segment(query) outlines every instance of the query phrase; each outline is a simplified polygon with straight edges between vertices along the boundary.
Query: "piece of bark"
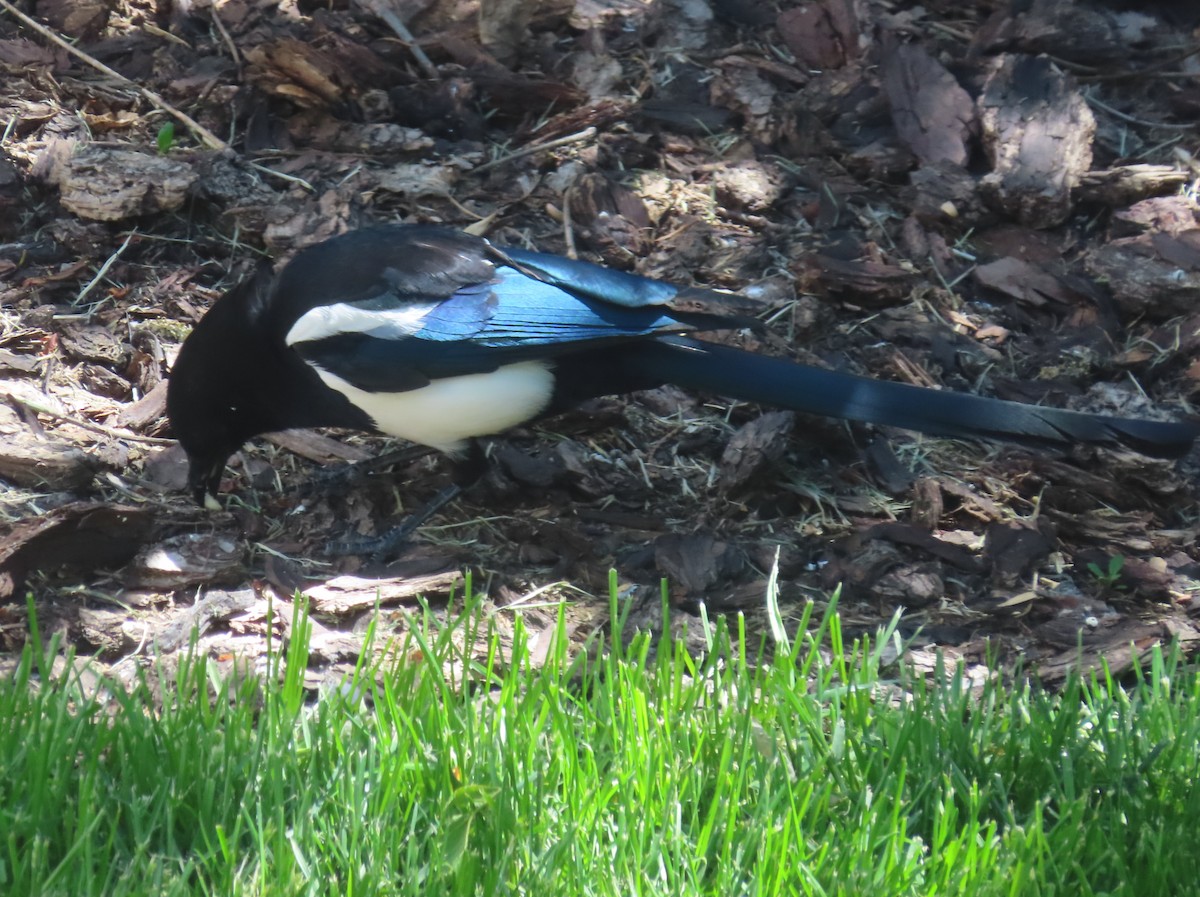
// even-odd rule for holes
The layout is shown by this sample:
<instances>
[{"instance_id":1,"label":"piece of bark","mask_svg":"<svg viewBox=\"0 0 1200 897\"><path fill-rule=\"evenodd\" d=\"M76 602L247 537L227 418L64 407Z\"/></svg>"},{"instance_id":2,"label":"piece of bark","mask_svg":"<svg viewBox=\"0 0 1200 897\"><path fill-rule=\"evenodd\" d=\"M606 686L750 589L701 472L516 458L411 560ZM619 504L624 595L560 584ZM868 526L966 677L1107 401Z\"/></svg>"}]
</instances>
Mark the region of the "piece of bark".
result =
<instances>
[{"instance_id":1,"label":"piece of bark","mask_svg":"<svg viewBox=\"0 0 1200 897\"><path fill-rule=\"evenodd\" d=\"M79 607L77 619L81 637L101 655L113 656L127 651L137 645L127 636L126 625L130 620L130 616L127 612L85 607Z\"/></svg>"},{"instance_id":2,"label":"piece of bark","mask_svg":"<svg viewBox=\"0 0 1200 897\"><path fill-rule=\"evenodd\" d=\"M872 440L864 453L864 457L874 478L888 494L895 496L907 496L913 486L914 476L912 471L900 461L893 450L890 439L881 436Z\"/></svg>"},{"instance_id":3,"label":"piece of bark","mask_svg":"<svg viewBox=\"0 0 1200 897\"><path fill-rule=\"evenodd\" d=\"M183 608L173 620L154 637L153 644L162 652L178 650L188 644L194 631L199 638L216 622L226 620L255 606L259 599L252 589L247 588L231 592L222 590L212 590L189 607Z\"/></svg>"},{"instance_id":4,"label":"piece of bark","mask_svg":"<svg viewBox=\"0 0 1200 897\"><path fill-rule=\"evenodd\" d=\"M1111 241L1085 256L1085 265L1088 273L1100 280L1106 281L1119 308L1128 316L1146 316L1161 318L1193 312L1200 298L1200 228L1173 235L1164 233L1146 234Z\"/></svg>"},{"instance_id":5,"label":"piece of bark","mask_svg":"<svg viewBox=\"0 0 1200 897\"><path fill-rule=\"evenodd\" d=\"M309 599L314 610L321 613L344 614L355 612L372 607L377 602L383 605L397 603L423 595L446 594L461 582L461 574L454 569L436 573L395 579L369 579L352 576L338 576L318 585L314 585L304 590L303 594Z\"/></svg>"},{"instance_id":6,"label":"piece of bark","mask_svg":"<svg viewBox=\"0 0 1200 897\"><path fill-rule=\"evenodd\" d=\"M426 0L395 0L381 5L395 8L414 34L437 33L440 38L450 34L463 34L472 29L478 32L480 42L499 58L504 58L521 47L530 26L540 31L561 27L569 15L573 27L585 30L596 27L613 25L619 33L622 27L607 20L611 18L646 14L646 4L639 2L572 3L567 0L521 0L489 0L485 3L468 3ZM639 34L644 23L639 20L637 28ZM485 52L477 46L476 52Z\"/></svg>"},{"instance_id":7,"label":"piece of bark","mask_svg":"<svg viewBox=\"0 0 1200 897\"><path fill-rule=\"evenodd\" d=\"M58 31L73 39L91 39L99 35L107 23L110 15L109 3L104 0L38 0L35 7L37 15L43 17Z\"/></svg>"},{"instance_id":8,"label":"piece of bark","mask_svg":"<svg viewBox=\"0 0 1200 897\"><path fill-rule=\"evenodd\" d=\"M1166 39L1168 30L1159 18L1132 11L1124 12L1074 0L1026 0L1028 2L1001 4L999 10L978 30L971 47L972 54L993 52L1001 49L1031 54L1045 53L1077 63L1102 67L1115 61L1126 61L1130 56L1130 46Z\"/></svg>"},{"instance_id":9,"label":"piece of bark","mask_svg":"<svg viewBox=\"0 0 1200 897\"><path fill-rule=\"evenodd\" d=\"M864 535L864 539L883 540L895 544L917 547L939 559L967 572L978 572L981 568L980 562L969 552L959 546L943 540L912 525L896 522L877 524Z\"/></svg>"},{"instance_id":10,"label":"piece of bark","mask_svg":"<svg viewBox=\"0 0 1200 897\"><path fill-rule=\"evenodd\" d=\"M156 508L112 505L79 502L59 507L43 515L0 527L0 599L11 597L30 572L52 573L67 570L90 578L96 576L96 570L119 565L132 557L158 527L160 514Z\"/></svg>"},{"instance_id":11,"label":"piece of bark","mask_svg":"<svg viewBox=\"0 0 1200 897\"><path fill-rule=\"evenodd\" d=\"M1008 515L1006 509L977 490L955 479L948 477L936 477L937 485L943 494L959 499L961 509L982 520L995 521L1006 519Z\"/></svg>"},{"instance_id":12,"label":"piece of bark","mask_svg":"<svg viewBox=\"0 0 1200 897\"><path fill-rule=\"evenodd\" d=\"M845 157L845 164L847 169L864 180L888 183L902 183L907 175L917 166L917 158L910 148L893 140L877 140L856 149Z\"/></svg>"},{"instance_id":13,"label":"piece of bark","mask_svg":"<svg viewBox=\"0 0 1200 897\"><path fill-rule=\"evenodd\" d=\"M1150 236L1150 240L1158 256L1162 259L1177 266L1185 271L1196 272L1200 271L1200 229L1192 229L1177 234L1155 233Z\"/></svg>"},{"instance_id":14,"label":"piece of bark","mask_svg":"<svg viewBox=\"0 0 1200 897\"><path fill-rule=\"evenodd\" d=\"M142 395L147 395L163 382L163 368L165 361L165 353L155 337L147 331L143 330L134 333L134 348L130 355L128 363L124 365L123 373L128 382ZM138 343L144 345L150 352L137 347Z\"/></svg>"},{"instance_id":15,"label":"piece of bark","mask_svg":"<svg viewBox=\"0 0 1200 897\"><path fill-rule=\"evenodd\" d=\"M163 157L134 151L95 146L88 146L70 155L52 168L50 179L59 186L61 205L79 217L99 221L113 221L177 209L182 205L197 175L189 165Z\"/></svg>"},{"instance_id":16,"label":"piece of bark","mask_svg":"<svg viewBox=\"0 0 1200 897\"><path fill-rule=\"evenodd\" d=\"M379 101L373 99L369 96L372 91L380 90L407 78L404 67L384 58L373 48L379 46L373 41L364 40L362 33L342 34L339 28L322 23L316 41L323 55L342 77L353 78L355 96L361 110L369 115ZM392 0L380 0L388 4ZM386 101L383 108L386 113ZM225 6L234 5L227 2Z\"/></svg>"},{"instance_id":17,"label":"piece of bark","mask_svg":"<svg viewBox=\"0 0 1200 897\"><path fill-rule=\"evenodd\" d=\"M238 159L215 153L197 158L195 167L198 177L194 190L195 195L220 207L242 206L254 203L267 203L276 199L276 193L264 183L261 175L249 169L247 165Z\"/></svg>"},{"instance_id":18,"label":"piece of bark","mask_svg":"<svg viewBox=\"0 0 1200 897\"><path fill-rule=\"evenodd\" d=\"M943 492L937 479L932 477L920 477L913 485L912 493L913 497L910 512L911 519L914 524L931 532L939 525L944 509Z\"/></svg>"},{"instance_id":19,"label":"piece of bark","mask_svg":"<svg viewBox=\"0 0 1200 897\"><path fill-rule=\"evenodd\" d=\"M972 273L974 280L982 286L1008 296L1022 303L1035 308L1045 306L1050 299L1068 306L1075 304L1077 296L1058 278L1040 268L1013 257L1006 257L975 268Z\"/></svg>"},{"instance_id":20,"label":"piece of bark","mask_svg":"<svg viewBox=\"0 0 1200 897\"><path fill-rule=\"evenodd\" d=\"M1148 559L1125 557L1120 572L1121 585L1134 589L1139 596L1145 596L1153 600L1172 601L1186 600L1195 587L1196 579L1185 571L1196 566L1189 558L1185 558L1183 564L1172 564L1169 558L1155 556ZM1105 569L1105 565L1100 563L1101 570Z\"/></svg>"},{"instance_id":21,"label":"piece of bark","mask_svg":"<svg viewBox=\"0 0 1200 897\"><path fill-rule=\"evenodd\" d=\"M559 79L525 71L515 72L500 64L476 42L451 33L442 33L438 39L442 49L460 65L470 70L470 79L495 112L526 118L529 108L537 107L545 109L551 106L566 108L577 106L587 98L583 91ZM529 120L528 126L536 129L539 140L551 138L544 127ZM611 102L602 100L599 105Z\"/></svg>"},{"instance_id":22,"label":"piece of bark","mask_svg":"<svg viewBox=\"0 0 1200 897\"><path fill-rule=\"evenodd\" d=\"M907 301L919 278L914 271L873 259L846 260L819 253L797 260L794 269L799 278L798 287L822 296L844 300L869 308L882 308Z\"/></svg>"},{"instance_id":23,"label":"piece of bark","mask_svg":"<svg viewBox=\"0 0 1200 897\"><path fill-rule=\"evenodd\" d=\"M647 123L678 134L702 137L725 131L733 125L734 117L728 110L718 109L705 102L694 102L666 100L655 98L641 103L636 110L637 115Z\"/></svg>"},{"instance_id":24,"label":"piece of bark","mask_svg":"<svg viewBox=\"0 0 1200 897\"><path fill-rule=\"evenodd\" d=\"M914 217L925 225L938 226L950 223L957 229L977 228L995 221L995 215L981 199L978 179L961 166L948 162L923 165L909 175L909 186L902 194Z\"/></svg>"},{"instance_id":25,"label":"piece of bark","mask_svg":"<svg viewBox=\"0 0 1200 897\"><path fill-rule=\"evenodd\" d=\"M1188 172L1172 166L1141 164L1087 172L1082 175L1075 191L1076 198L1080 201L1103 204L1112 207L1124 206L1149 197L1164 196L1174 193L1190 180Z\"/></svg>"},{"instance_id":26,"label":"piece of bark","mask_svg":"<svg viewBox=\"0 0 1200 897\"><path fill-rule=\"evenodd\" d=\"M776 26L786 45L796 58L797 64L806 68L821 70L841 67L860 55L860 28L854 0L821 0L781 12L776 21Z\"/></svg>"},{"instance_id":27,"label":"piece of bark","mask_svg":"<svg viewBox=\"0 0 1200 897\"><path fill-rule=\"evenodd\" d=\"M1031 227L1053 227L1065 221L1072 209L1071 193L1091 166L1095 119L1081 95L1048 59L1008 55L1002 57L985 83L979 105L984 147L993 171L983 177L980 187L985 199L1000 211Z\"/></svg>"},{"instance_id":28,"label":"piece of bark","mask_svg":"<svg viewBox=\"0 0 1200 897\"><path fill-rule=\"evenodd\" d=\"M967 145L976 116L975 105L970 96L944 66L917 44L898 45L883 64L883 86L891 106L893 122L902 141L909 146L923 164L949 162L960 166L966 164L969 154Z\"/></svg>"},{"instance_id":29,"label":"piece of bark","mask_svg":"<svg viewBox=\"0 0 1200 897\"><path fill-rule=\"evenodd\" d=\"M166 411L167 381L159 382L150 392L135 402L124 405L114 418L114 424L120 428L141 432L152 423L162 418Z\"/></svg>"},{"instance_id":30,"label":"piece of bark","mask_svg":"<svg viewBox=\"0 0 1200 897\"><path fill-rule=\"evenodd\" d=\"M28 263L27 246L32 246L32 241L24 240L24 244L7 242L11 239L21 240L28 235L22 234L18 224L19 216L16 211L22 207L25 190L23 170L3 155L0 155L0 272L19 263ZM4 64L0 57L0 65Z\"/></svg>"},{"instance_id":31,"label":"piece of bark","mask_svg":"<svg viewBox=\"0 0 1200 897\"><path fill-rule=\"evenodd\" d=\"M75 376L78 384L85 390L97 396L102 396L124 402L130 398L132 391L131 384L126 380L113 372L107 367L97 364L85 363L78 366L75 371Z\"/></svg>"},{"instance_id":32,"label":"piece of bark","mask_svg":"<svg viewBox=\"0 0 1200 897\"><path fill-rule=\"evenodd\" d=\"M716 584L736 574L744 565L746 557L727 542L719 540L709 533L702 532L691 534L667 534L657 539L654 546L655 564L659 572L681 591L692 596L700 595Z\"/></svg>"},{"instance_id":33,"label":"piece of bark","mask_svg":"<svg viewBox=\"0 0 1200 897\"><path fill-rule=\"evenodd\" d=\"M562 478L566 471L562 458L555 453L545 452L533 454L520 449L510 443L501 441L495 446L494 457L507 474L520 484L540 489L546 489Z\"/></svg>"},{"instance_id":34,"label":"piece of bark","mask_svg":"<svg viewBox=\"0 0 1200 897\"><path fill-rule=\"evenodd\" d=\"M570 63L571 83L587 94L590 101L602 100L617 91L617 86L623 78L622 66L611 53L607 53L598 35L588 35L598 38L590 47L571 54Z\"/></svg>"},{"instance_id":35,"label":"piece of bark","mask_svg":"<svg viewBox=\"0 0 1200 897\"><path fill-rule=\"evenodd\" d=\"M106 365L120 365L127 359L128 349L113 333L110 329L97 324L88 324L69 322L59 328L59 347L68 355L78 360L90 361Z\"/></svg>"},{"instance_id":36,"label":"piece of bark","mask_svg":"<svg viewBox=\"0 0 1200 897\"><path fill-rule=\"evenodd\" d=\"M159 543L148 546L120 571L120 579L129 588L148 588L163 591L174 591L197 585L217 583L237 578L243 571L241 544L228 538L206 533L189 533L171 537Z\"/></svg>"},{"instance_id":37,"label":"piece of bark","mask_svg":"<svg viewBox=\"0 0 1200 897\"><path fill-rule=\"evenodd\" d=\"M66 51L54 46L42 46L32 40L21 38L12 38L0 41L0 69L13 75L22 74L37 77L47 77L52 70L66 70L69 58ZM38 107L38 104L25 104L25 109L36 109L39 113L48 107ZM5 179L4 175L0 174L0 198L5 192L3 188ZM0 172L3 172L3 163L0 163Z\"/></svg>"},{"instance_id":38,"label":"piece of bark","mask_svg":"<svg viewBox=\"0 0 1200 897\"><path fill-rule=\"evenodd\" d=\"M1067 513L1052 508L1044 513L1057 524L1064 539L1077 544L1103 544L1113 550L1126 554L1146 554L1174 547L1193 548L1193 544L1179 536L1196 538L1195 528L1189 531L1170 531L1157 529L1158 523L1155 515L1148 511L1102 517L1095 512L1094 508L1081 514ZM1049 495L1058 504L1065 503L1059 495ZM1082 504L1088 497L1083 495L1077 504Z\"/></svg>"},{"instance_id":39,"label":"piece of bark","mask_svg":"<svg viewBox=\"0 0 1200 897\"><path fill-rule=\"evenodd\" d=\"M1153 663L1152 650L1161 648L1168 635L1160 627L1138 626L1128 627L1119 623L1111 628L1105 628L1104 634L1085 639L1084 647L1079 647L1081 627L1077 625L1072 629L1060 625L1058 630L1061 634L1059 644L1072 646L1060 653L1037 663L1033 671L1039 683L1049 688L1057 688L1070 676L1076 676L1086 680L1089 676L1110 677L1117 681L1123 680L1135 667L1144 670Z\"/></svg>"},{"instance_id":40,"label":"piece of bark","mask_svg":"<svg viewBox=\"0 0 1200 897\"><path fill-rule=\"evenodd\" d=\"M893 606L913 609L926 607L936 602L945 595L945 584L933 563L900 565L886 572L874 583L872 589L873 595L877 600Z\"/></svg>"},{"instance_id":41,"label":"piece of bark","mask_svg":"<svg viewBox=\"0 0 1200 897\"><path fill-rule=\"evenodd\" d=\"M544 125L536 129L536 135L530 133L527 138L539 141L547 141L560 137L577 133L589 127L595 127L598 131L603 132L618 122L628 121L633 115L633 104L622 100L610 99L601 100L595 103L571 106L569 97L559 99L551 98L551 102L558 106L564 106L563 110L545 121ZM526 109L532 101L526 93Z\"/></svg>"},{"instance_id":42,"label":"piece of bark","mask_svg":"<svg viewBox=\"0 0 1200 897\"><path fill-rule=\"evenodd\" d=\"M717 199L727 207L755 213L765 212L783 197L786 184L782 171L776 166L753 160L746 160L735 165L722 167L713 173L712 182Z\"/></svg>"},{"instance_id":43,"label":"piece of bark","mask_svg":"<svg viewBox=\"0 0 1200 897\"><path fill-rule=\"evenodd\" d=\"M719 488L727 492L743 485L768 466L779 459L786 449L795 423L795 413L788 411L776 411L766 413L742 426L729 441L722 455L718 480Z\"/></svg>"},{"instance_id":44,"label":"piece of bark","mask_svg":"<svg viewBox=\"0 0 1200 897\"><path fill-rule=\"evenodd\" d=\"M182 446L175 444L150 453L146 458L142 472L142 479L145 484L159 489L164 492L174 492L181 491L186 487L188 479L188 459Z\"/></svg>"},{"instance_id":45,"label":"piece of bark","mask_svg":"<svg viewBox=\"0 0 1200 897\"><path fill-rule=\"evenodd\" d=\"M827 589L843 588L843 598L867 598L873 594L875 583L890 571L905 563L906 559L901 551L888 542L872 539L869 532L857 534L841 546L846 555L834 558L821 569L822 586Z\"/></svg>"},{"instance_id":46,"label":"piece of bark","mask_svg":"<svg viewBox=\"0 0 1200 897\"><path fill-rule=\"evenodd\" d=\"M1121 236L1145 231L1175 235L1200 227L1200 209L1193 198L1181 194L1148 198L1113 213L1115 222L1121 222L1126 226L1127 234L1119 233L1120 225L1114 225L1115 236Z\"/></svg>"},{"instance_id":47,"label":"piece of bark","mask_svg":"<svg viewBox=\"0 0 1200 897\"><path fill-rule=\"evenodd\" d=\"M1200 312L1193 312L1181 319L1171 318L1148 332L1143 331L1139 340L1112 358L1113 364L1128 368L1134 368L1151 363L1155 366L1162 364L1186 363L1199 364L1195 359L1200 359Z\"/></svg>"},{"instance_id":48,"label":"piece of bark","mask_svg":"<svg viewBox=\"0 0 1200 897\"><path fill-rule=\"evenodd\" d=\"M263 438L304 458L318 463L325 464L335 461L360 462L368 460L373 457L372 453L359 446L351 445L309 429L292 429L266 434Z\"/></svg>"},{"instance_id":49,"label":"piece of bark","mask_svg":"<svg viewBox=\"0 0 1200 897\"><path fill-rule=\"evenodd\" d=\"M332 152L368 156L380 161L394 161L420 153L429 153L434 147L434 140L420 129L387 122L365 123L340 121L323 112L313 111L294 116L287 121L288 136L301 145ZM451 169L452 166L430 162L429 167L438 170ZM455 177L462 172L454 170Z\"/></svg>"},{"instance_id":50,"label":"piece of bark","mask_svg":"<svg viewBox=\"0 0 1200 897\"><path fill-rule=\"evenodd\" d=\"M1047 558L1055 546L1054 540L1040 529L1009 522L996 522L989 526L986 535L984 551L985 558L991 566L993 574L1010 586L1028 575Z\"/></svg>"},{"instance_id":51,"label":"piece of bark","mask_svg":"<svg viewBox=\"0 0 1200 897\"><path fill-rule=\"evenodd\" d=\"M951 280L951 274L958 266L951 248L942 234L926 227L914 216L909 215L902 223L900 237L900 248L907 258L915 260L927 260L943 279Z\"/></svg>"},{"instance_id":52,"label":"piece of bark","mask_svg":"<svg viewBox=\"0 0 1200 897\"><path fill-rule=\"evenodd\" d=\"M1108 464L1103 472L1086 470L1081 467L1038 454L1033 459L1033 469L1026 488L1032 489L1043 488L1048 498L1044 500L1048 503L1053 498L1053 508L1086 516L1095 514L1097 505L1106 504L1119 509L1144 508L1165 511L1174 503L1171 499L1187 501L1187 488L1182 480L1170 475L1167 463L1143 459L1147 475L1152 481L1154 489L1141 489L1127 477L1118 479ZM1097 516L1096 523L1100 524L1102 519Z\"/></svg>"},{"instance_id":53,"label":"piece of bark","mask_svg":"<svg viewBox=\"0 0 1200 897\"><path fill-rule=\"evenodd\" d=\"M783 104L779 102L776 89L771 81L759 74L756 70L732 64L723 59L719 64L718 74L710 80L710 101L715 106L728 109L741 115L743 120L742 133L750 139L764 146L774 145L781 132L781 112Z\"/></svg>"},{"instance_id":54,"label":"piece of bark","mask_svg":"<svg viewBox=\"0 0 1200 897\"><path fill-rule=\"evenodd\" d=\"M19 486L57 491L73 491L91 482L98 466L95 460L79 449L66 443L40 439L28 432L8 435L0 444L0 479Z\"/></svg>"},{"instance_id":55,"label":"piece of bark","mask_svg":"<svg viewBox=\"0 0 1200 897\"><path fill-rule=\"evenodd\" d=\"M975 232L972 236L972 244L976 253L985 258L996 258L1013 257L1059 276L1065 274L1068 266L1064 262L1064 256L1069 255L1068 245L1063 234L1037 230L1010 222L1006 222Z\"/></svg>"},{"instance_id":56,"label":"piece of bark","mask_svg":"<svg viewBox=\"0 0 1200 897\"><path fill-rule=\"evenodd\" d=\"M266 92L289 100L302 108L320 108L345 100L347 88L352 84L351 76L321 49L290 37L282 37L247 49L244 54L248 64L247 79Z\"/></svg>"},{"instance_id":57,"label":"piece of bark","mask_svg":"<svg viewBox=\"0 0 1200 897\"><path fill-rule=\"evenodd\" d=\"M326 240L351 228L353 214L351 192L343 185L326 190L315 204L308 200L296 200L280 202L266 210L264 216L267 223L262 233L263 242L276 258L295 252L301 248Z\"/></svg>"},{"instance_id":58,"label":"piece of bark","mask_svg":"<svg viewBox=\"0 0 1200 897\"><path fill-rule=\"evenodd\" d=\"M397 194L412 200L428 197L442 197L452 195L455 187L463 172L458 166L437 164L432 162L415 162L413 163L398 163L373 173L377 180L376 187L381 191Z\"/></svg>"},{"instance_id":59,"label":"piece of bark","mask_svg":"<svg viewBox=\"0 0 1200 897\"><path fill-rule=\"evenodd\" d=\"M630 189L598 173L582 175L570 190L570 207L577 233L581 241L600 254L606 264L627 270L648 251L650 222L649 213L640 197Z\"/></svg>"},{"instance_id":60,"label":"piece of bark","mask_svg":"<svg viewBox=\"0 0 1200 897\"><path fill-rule=\"evenodd\" d=\"M0 375L13 373L20 374L28 374L35 373L44 362L44 358L35 355L14 353L4 349L0 349Z\"/></svg>"},{"instance_id":61,"label":"piece of bark","mask_svg":"<svg viewBox=\"0 0 1200 897\"><path fill-rule=\"evenodd\" d=\"M506 65L517 62L520 49L527 38L527 32L535 7L540 4L534 0L479 0L479 11L478 22L480 41L496 60Z\"/></svg>"}]
</instances>

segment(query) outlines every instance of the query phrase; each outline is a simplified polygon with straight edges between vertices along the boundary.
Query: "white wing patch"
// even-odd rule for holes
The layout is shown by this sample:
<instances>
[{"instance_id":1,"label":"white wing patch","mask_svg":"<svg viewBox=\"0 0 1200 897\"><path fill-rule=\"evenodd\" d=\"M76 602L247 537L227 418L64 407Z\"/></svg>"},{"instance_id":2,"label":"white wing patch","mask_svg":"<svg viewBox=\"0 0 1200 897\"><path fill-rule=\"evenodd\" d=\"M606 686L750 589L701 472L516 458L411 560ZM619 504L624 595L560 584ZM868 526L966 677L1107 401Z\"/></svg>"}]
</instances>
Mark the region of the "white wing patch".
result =
<instances>
[{"instance_id":1,"label":"white wing patch","mask_svg":"<svg viewBox=\"0 0 1200 897\"><path fill-rule=\"evenodd\" d=\"M538 361L529 361L504 366L491 373L466 375L435 380L423 388L400 392L367 392L314 365L316 371L326 385L339 392L370 416L379 430L390 435L452 453L462 449L465 441L472 437L495 434L533 418L548 406L553 393L554 377L549 364Z\"/></svg>"},{"instance_id":2,"label":"white wing patch","mask_svg":"<svg viewBox=\"0 0 1200 897\"><path fill-rule=\"evenodd\" d=\"M437 303L406 306L401 308L381 310L370 310L342 303L315 307L305 313L292 325L284 340L290 346L305 342L317 341L343 333L357 333L372 332L384 339L394 339L412 335L420 330L422 319L432 310L437 307Z\"/></svg>"}]
</instances>

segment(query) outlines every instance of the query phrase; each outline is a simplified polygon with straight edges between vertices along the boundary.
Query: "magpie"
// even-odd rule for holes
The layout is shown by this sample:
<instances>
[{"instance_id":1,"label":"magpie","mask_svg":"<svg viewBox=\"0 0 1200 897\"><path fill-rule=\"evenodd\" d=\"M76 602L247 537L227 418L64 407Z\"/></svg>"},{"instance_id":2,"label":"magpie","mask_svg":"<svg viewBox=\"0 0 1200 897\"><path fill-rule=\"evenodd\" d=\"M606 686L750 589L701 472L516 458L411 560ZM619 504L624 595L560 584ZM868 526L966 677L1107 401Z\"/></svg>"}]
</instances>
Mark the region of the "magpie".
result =
<instances>
[{"instance_id":1,"label":"magpie","mask_svg":"<svg viewBox=\"0 0 1200 897\"><path fill-rule=\"evenodd\" d=\"M1063 446L1077 442L1128 447L1146 455L1175 458L1187 452L1200 432L1200 422L1129 419L1063 410L861 377L766 356L696 338L695 333L745 326L729 295L694 287L684 287L550 254L495 245L483 238L429 225L381 225L347 233L302 250L275 275L265 267L220 298L186 338L169 376L168 409L172 430L189 457L188 487L198 504L212 506L227 459L254 435L290 428L332 426L388 434L459 456L480 436L493 435L592 398L673 384L692 390L803 412L948 436L1002 440L1037 446Z\"/></svg>"}]
</instances>

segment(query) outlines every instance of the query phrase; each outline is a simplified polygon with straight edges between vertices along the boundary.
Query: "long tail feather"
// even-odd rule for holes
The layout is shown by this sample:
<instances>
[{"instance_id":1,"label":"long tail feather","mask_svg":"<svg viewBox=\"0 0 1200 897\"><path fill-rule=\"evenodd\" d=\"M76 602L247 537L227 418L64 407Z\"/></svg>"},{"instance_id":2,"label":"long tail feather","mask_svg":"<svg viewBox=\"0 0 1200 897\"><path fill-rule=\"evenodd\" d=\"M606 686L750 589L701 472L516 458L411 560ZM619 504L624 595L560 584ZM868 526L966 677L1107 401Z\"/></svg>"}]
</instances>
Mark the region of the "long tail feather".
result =
<instances>
[{"instance_id":1,"label":"long tail feather","mask_svg":"<svg viewBox=\"0 0 1200 897\"><path fill-rule=\"evenodd\" d=\"M652 345L641 345L633 361L646 378L729 397L819 415L909 429L933 435L989 439L1045 446L1061 446L1078 443L1124 446L1154 457L1178 457L1186 453L1200 434L1200 422L1188 420L1172 422L1108 417L871 379L835 372L683 337L662 337Z\"/></svg>"}]
</instances>

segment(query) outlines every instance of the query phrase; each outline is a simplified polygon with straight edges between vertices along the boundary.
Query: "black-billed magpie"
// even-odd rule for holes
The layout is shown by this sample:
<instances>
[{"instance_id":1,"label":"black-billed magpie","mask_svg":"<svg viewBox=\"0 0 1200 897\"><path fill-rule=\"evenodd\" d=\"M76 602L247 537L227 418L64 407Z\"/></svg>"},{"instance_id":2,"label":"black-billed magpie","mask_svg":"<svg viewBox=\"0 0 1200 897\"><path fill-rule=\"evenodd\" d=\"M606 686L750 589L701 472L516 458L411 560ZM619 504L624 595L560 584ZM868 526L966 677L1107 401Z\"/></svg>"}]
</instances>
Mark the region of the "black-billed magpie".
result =
<instances>
[{"instance_id":1,"label":"black-billed magpie","mask_svg":"<svg viewBox=\"0 0 1200 897\"><path fill-rule=\"evenodd\" d=\"M727 397L799 411L955 437L978 437L1052 446L1079 442L1126 446L1148 455L1174 458L1186 452L1200 433L1200 422L1127 419L1073 412L859 377L756 354L694 338L690 333L743 326L719 293L683 287L548 254L494 246L486 239L436 227L389 225L354 231L300 251L278 274L263 270L219 299L187 338L171 371L167 404L172 427L189 457L189 488L201 505L216 493L226 461L245 441L258 434L295 427L334 426L381 432L456 454L473 438L496 433L598 396L672 384Z\"/></svg>"}]
</instances>

